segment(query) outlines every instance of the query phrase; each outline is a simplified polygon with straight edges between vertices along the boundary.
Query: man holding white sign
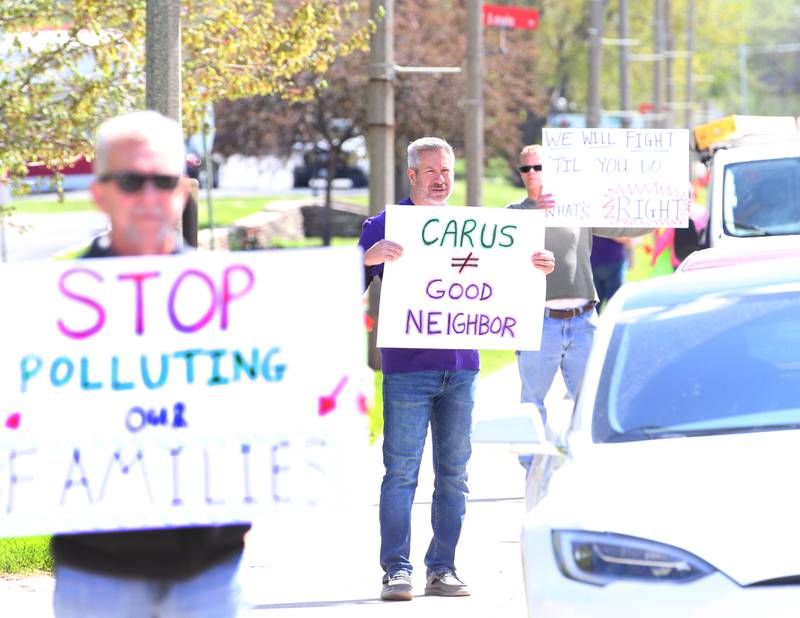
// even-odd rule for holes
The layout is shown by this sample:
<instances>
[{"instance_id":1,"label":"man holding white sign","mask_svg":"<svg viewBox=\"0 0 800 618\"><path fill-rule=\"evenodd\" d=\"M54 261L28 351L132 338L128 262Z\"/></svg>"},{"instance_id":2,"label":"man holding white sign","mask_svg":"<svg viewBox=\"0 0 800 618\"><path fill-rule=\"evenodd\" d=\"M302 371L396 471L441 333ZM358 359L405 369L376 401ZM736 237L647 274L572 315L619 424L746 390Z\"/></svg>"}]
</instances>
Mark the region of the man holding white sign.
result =
<instances>
[{"instance_id":1,"label":"man holding white sign","mask_svg":"<svg viewBox=\"0 0 800 618\"><path fill-rule=\"evenodd\" d=\"M521 402L533 402L541 413L543 422L547 423L546 397L556 373L560 368L570 398L574 397L582 379L595 331L597 294L594 286L590 259L593 234L605 237L636 237L652 231L647 228L549 227L545 228L545 247L555 255L557 267L548 279L541 347L538 351L517 351L517 359L521 382ZM542 180L544 168L542 148L538 145L529 145L521 150L518 169L527 191L527 197L520 202L508 205L512 209L545 210L545 221L548 226L548 214L558 209L552 194L543 192ZM573 225L579 225L583 210L575 208ZM520 461L528 470L532 460L530 456L521 456ZM563 211L560 217L567 216Z\"/></svg>"},{"instance_id":2,"label":"man holding white sign","mask_svg":"<svg viewBox=\"0 0 800 618\"><path fill-rule=\"evenodd\" d=\"M449 597L470 595L469 588L456 576L455 553L466 509L467 485L467 466L471 453L472 410L480 357L474 349L390 348L382 348L384 420L383 458L386 471L382 482L379 508L381 535L380 563L384 573L381 597L385 601L412 600L410 549L411 512L427 431L431 426L435 483L431 509L433 534L425 559L427 581L424 594ZM444 206L451 195L455 162L452 147L440 138L426 137L412 142L408 148L408 176L411 187L410 197L399 203L403 206ZM384 263L403 259L403 246L385 237L386 215L384 211L365 221L359 243L363 250L368 284L375 276L382 277ZM553 255L547 251L538 251L530 258L534 266L546 273L553 271Z\"/></svg>"},{"instance_id":3,"label":"man holding white sign","mask_svg":"<svg viewBox=\"0 0 800 618\"><path fill-rule=\"evenodd\" d=\"M104 533L57 535L52 540L56 579L54 605L56 617L119 616L237 616L240 608L238 573L248 525L184 527ZM95 241L86 257L103 257L141 255L167 255L181 252L181 242L174 230L188 196L189 186L183 174L185 159L182 130L176 122L152 110L119 116L104 123L98 130L94 166L97 178L91 187L92 197L99 209L108 214L111 225L110 234Z\"/></svg>"}]
</instances>

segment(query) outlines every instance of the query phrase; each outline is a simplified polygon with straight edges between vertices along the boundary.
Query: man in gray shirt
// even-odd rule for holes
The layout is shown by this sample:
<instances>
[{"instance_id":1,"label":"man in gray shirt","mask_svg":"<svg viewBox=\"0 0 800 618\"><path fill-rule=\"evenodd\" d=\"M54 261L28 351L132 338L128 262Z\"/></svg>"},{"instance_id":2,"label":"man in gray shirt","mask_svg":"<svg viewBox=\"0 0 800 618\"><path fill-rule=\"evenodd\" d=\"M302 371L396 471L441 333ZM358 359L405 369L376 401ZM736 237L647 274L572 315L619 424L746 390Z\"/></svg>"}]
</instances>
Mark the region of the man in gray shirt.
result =
<instances>
[{"instance_id":1,"label":"man in gray shirt","mask_svg":"<svg viewBox=\"0 0 800 618\"><path fill-rule=\"evenodd\" d=\"M545 249L555 255L555 270L548 276L541 348L537 351L517 351L517 358L522 387L521 401L534 403L547 423L545 398L552 384L556 371L560 368L570 398L574 398L583 376L595 329L597 294L594 286L590 259L593 234L605 237L633 237L647 234L651 229L633 228L603 228L547 227L545 231ZM521 150L519 170L527 191L527 198L507 207L516 209L548 209L555 205L552 196L542 192L542 158L540 145L529 145ZM530 459L521 458L523 465L530 467Z\"/></svg>"}]
</instances>

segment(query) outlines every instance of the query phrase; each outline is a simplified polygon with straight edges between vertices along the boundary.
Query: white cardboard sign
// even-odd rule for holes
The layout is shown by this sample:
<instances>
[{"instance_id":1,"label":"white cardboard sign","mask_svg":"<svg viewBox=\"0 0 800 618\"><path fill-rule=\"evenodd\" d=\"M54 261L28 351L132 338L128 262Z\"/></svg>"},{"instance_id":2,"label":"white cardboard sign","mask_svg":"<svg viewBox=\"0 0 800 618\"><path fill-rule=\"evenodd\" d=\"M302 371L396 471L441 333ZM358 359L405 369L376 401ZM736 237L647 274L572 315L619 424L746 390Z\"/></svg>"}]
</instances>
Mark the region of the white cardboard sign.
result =
<instances>
[{"instance_id":1,"label":"white cardboard sign","mask_svg":"<svg viewBox=\"0 0 800 618\"><path fill-rule=\"evenodd\" d=\"M0 535L7 536L250 521L256 509L323 505L353 483L348 474L369 446L364 394L365 358L360 251L354 248L225 253L195 253L175 256L95 259L17 264L0 268L0 343Z\"/></svg>"},{"instance_id":2,"label":"white cardboard sign","mask_svg":"<svg viewBox=\"0 0 800 618\"><path fill-rule=\"evenodd\" d=\"M542 160L543 164L543 191L553 194L557 206L545 215L545 226L656 228L688 226L689 174L689 134L687 129L634 129L586 128L566 129L544 128L543 133Z\"/></svg>"},{"instance_id":3,"label":"white cardboard sign","mask_svg":"<svg viewBox=\"0 0 800 618\"><path fill-rule=\"evenodd\" d=\"M403 246L402 258L384 265L378 328L378 347L446 349L494 349L537 350L540 345L545 295L545 275L531 264L532 253L545 247L541 212L533 210L439 206L391 205L386 208L386 238Z\"/></svg>"}]
</instances>

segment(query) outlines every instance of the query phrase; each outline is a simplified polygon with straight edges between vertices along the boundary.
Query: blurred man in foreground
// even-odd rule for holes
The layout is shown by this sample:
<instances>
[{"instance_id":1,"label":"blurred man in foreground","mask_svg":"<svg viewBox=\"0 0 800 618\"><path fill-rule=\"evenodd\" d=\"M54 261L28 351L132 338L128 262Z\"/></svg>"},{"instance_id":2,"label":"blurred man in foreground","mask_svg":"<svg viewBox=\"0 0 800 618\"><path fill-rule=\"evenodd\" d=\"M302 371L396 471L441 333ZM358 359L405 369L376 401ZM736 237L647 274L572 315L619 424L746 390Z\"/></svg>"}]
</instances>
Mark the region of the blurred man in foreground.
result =
<instances>
[{"instance_id":1,"label":"blurred man in foreground","mask_svg":"<svg viewBox=\"0 0 800 618\"><path fill-rule=\"evenodd\" d=\"M120 617L146 616L150 618L227 617L238 616L241 606L238 573L248 525L226 525L60 535L54 536L51 547L55 562L54 610L57 618ZM102 124L97 133L94 167L96 179L91 188L91 195L98 208L109 216L111 227L109 234L94 241L85 257L102 257L175 254L182 251L182 241L174 231L188 196L189 184L183 173L185 163L184 142L180 125L155 111L140 111L116 117Z\"/></svg>"}]
</instances>

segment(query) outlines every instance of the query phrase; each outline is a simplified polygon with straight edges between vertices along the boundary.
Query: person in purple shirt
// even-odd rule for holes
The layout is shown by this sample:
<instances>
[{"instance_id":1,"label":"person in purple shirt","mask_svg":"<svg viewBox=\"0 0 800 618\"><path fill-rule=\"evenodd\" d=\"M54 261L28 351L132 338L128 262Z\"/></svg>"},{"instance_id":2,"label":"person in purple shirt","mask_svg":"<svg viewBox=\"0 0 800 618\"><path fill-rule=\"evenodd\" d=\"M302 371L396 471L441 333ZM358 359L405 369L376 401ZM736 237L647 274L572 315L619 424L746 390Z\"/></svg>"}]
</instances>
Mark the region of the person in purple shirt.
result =
<instances>
[{"instance_id":1,"label":"person in purple shirt","mask_svg":"<svg viewBox=\"0 0 800 618\"><path fill-rule=\"evenodd\" d=\"M598 298L597 311L600 312L607 302L621 286L624 281L628 266L628 246L632 239L627 238L607 238L600 236L593 236L590 260L592 269L593 279Z\"/></svg>"},{"instance_id":2,"label":"person in purple shirt","mask_svg":"<svg viewBox=\"0 0 800 618\"><path fill-rule=\"evenodd\" d=\"M456 575L455 554L466 509L467 493L467 466L471 453L472 410L479 367L478 350L382 348L384 424L383 435L383 455L385 470L380 492L379 518L381 539L380 563L384 573L381 599L387 601L409 600L413 598L411 582L412 565L410 561L411 513L427 431L431 428L435 480L431 509L433 536L424 559L427 579L425 595L450 597L470 595L469 587ZM408 176L411 189L409 198L399 202L406 205L445 205L452 192L455 160L452 147L443 139L424 136L408 145ZM383 263L401 258L403 250L400 245L385 238L385 210L364 222L359 243L362 249L367 285L376 277L383 277ZM544 250L533 253L532 264L546 273L552 272L554 265L553 253Z\"/></svg>"}]
</instances>

